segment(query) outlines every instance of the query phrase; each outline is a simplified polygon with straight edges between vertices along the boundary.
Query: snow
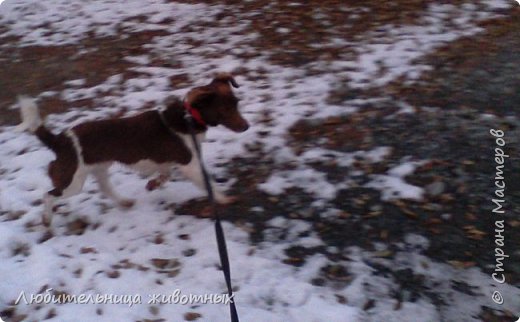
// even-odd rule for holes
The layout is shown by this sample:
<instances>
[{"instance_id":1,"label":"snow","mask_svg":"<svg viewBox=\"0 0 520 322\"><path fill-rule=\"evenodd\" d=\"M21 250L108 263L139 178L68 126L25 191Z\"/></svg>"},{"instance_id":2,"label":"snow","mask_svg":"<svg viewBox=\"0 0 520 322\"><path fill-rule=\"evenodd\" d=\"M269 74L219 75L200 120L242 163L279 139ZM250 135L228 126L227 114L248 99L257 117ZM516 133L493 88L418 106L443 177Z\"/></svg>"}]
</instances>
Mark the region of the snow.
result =
<instances>
[{"instance_id":1,"label":"snow","mask_svg":"<svg viewBox=\"0 0 520 322\"><path fill-rule=\"evenodd\" d=\"M486 19L490 18L490 13L480 12L478 8L459 7L449 4L429 4L428 10L422 17L420 25L399 27L391 25L377 29L377 33L363 37L366 41L358 48L358 58L356 62L352 62L351 66L357 70L346 74L352 79L351 87L362 87L367 85L382 86L404 75L409 80L417 79L423 72L427 71L430 67L418 65L416 61L423 54L458 38L480 32L481 28L477 26L478 20L474 19L475 10L481 14L480 19ZM493 8L510 7L506 1L486 1L491 11ZM383 70L388 70L383 76L379 76ZM389 38L396 40L388 42ZM455 24L455 28L448 25ZM458 19L452 19L455 15Z\"/></svg>"},{"instance_id":2,"label":"snow","mask_svg":"<svg viewBox=\"0 0 520 322\"><path fill-rule=\"evenodd\" d=\"M410 184L405 181L405 177L413 174L416 168L425 162L411 161L413 162L404 162L389 170L387 175L373 175L373 180L365 186L380 190L383 193L382 200L405 199L418 200L422 199L424 192L422 188Z\"/></svg>"},{"instance_id":3,"label":"snow","mask_svg":"<svg viewBox=\"0 0 520 322\"><path fill-rule=\"evenodd\" d=\"M75 43L87 37L89 31L93 31L97 36L110 36L117 35L119 26L127 31L135 31L165 29L159 22L167 18L175 18L176 26L180 28L194 21L207 21L219 10L218 6L193 5L177 3L167 3L155 0L148 1L146 5L139 1L129 1L124 3L117 1L92 1L72 2L64 0L52 0L44 2L34 2L19 0L9 0L2 5L2 24L7 24L11 29L6 35L22 35L22 45L59 45ZM146 17L146 23L131 20L141 16ZM56 32L49 34L44 30L51 30ZM41 26L46 22L48 26Z\"/></svg>"},{"instance_id":4,"label":"snow","mask_svg":"<svg viewBox=\"0 0 520 322\"><path fill-rule=\"evenodd\" d=\"M285 192L286 189L292 187L298 187L309 193L317 196L321 199L333 199L336 195L338 188L331 184L327 181L324 174L310 168L305 168L297 171L279 172L267 179L267 181L259 185L260 190L275 195L279 195Z\"/></svg>"},{"instance_id":5,"label":"snow","mask_svg":"<svg viewBox=\"0 0 520 322\"><path fill-rule=\"evenodd\" d=\"M261 54L249 60L240 59L235 54L252 49L240 44L246 39L255 39L259 34L238 35L245 25L240 24L203 28L196 23L214 20L216 15L228 11L224 5L189 4L155 0L110 1L48 0L44 2L8 0L0 8L0 24L8 29L3 36L20 36L17 46L77 44L90 35L124 37L133 31L164 30L166 35L154 37L147 46L151 55L128 56L124 59L139 66L132 69L140 75L129 80L115 74L95 86L87 87L82 75L65 83L62 91L42 92L36 98L57 96L69 102L90 98L95 101L95 108L80 108L49 116L46 123L56 131L84 121L107 117L123 111L127 114L138 113L147 102L159 106L171 95L184 95L189 88L171 89L168 77L187 74L193 87L205 84L216 69L228 71L245 66L253 76L262 69L268 70L264 79L253 83L238 77L243 115L254 125L246 133L234 134L223 128L212 129L203 145L205 158L211 173L225 171L216 166L247 153L246 143L261 142L265 153L270 153L276 162L294 161L294 169L275 172L257 187L270 195L282 196L289 188L300 188L322 200L334 199L338 190L348 187L348 182L331 183L325 175L310 167L309 162L337 159L341 167L350 167L355 157L374 163L380 162L390 155L392 149L383 146L367 151L344 153L322 149L310 149L298 157L287 146L287 129L301 118L322 118L356 111L361 103L357 99L340 106L325 104L328 90L348 76L350 86L381 86L405 74L412 80L428 68L414 65L413 61L444 43L479 31L477 21L493 17L493 12L479 12L477 20L472 17L479 8L434 4L426 11L420 26L387 26L382 34L367 34L358 44L357 62L333 62L328 67L332 73L310 76L297 69L273 65ZM152 294L168 295L178 289L184 294L221 294L226 291L215 243L212 220L179 215L164 206L166 202L180 203L203 197L204 193L183 179L170 182L161 190L145 192L145 181L136 174L121 167L111 168L111 180L123 196L135 196L138 204L128 211L122 211L100 196L95 183L89 180L82 193L69 199L54 218L56 237L39 244L44 229L38 225L42 209L41 195L51 187L45 169L54 156L31 135L13 132L13 127L2 127L0 134L0 313L23 292L34 295L49 288L71 294L124 294L141 296L143 301L132 306L125 304L46 304L39 310L36 305L19 304L16 309L33 321L43 321L51 308L57 313L46 321L131 321L168 317L168 321L182 321L185 313L196 311L206 321L228 321L228 308L221 304L162 304L154 314L148 301ZM282 213L267 223L266 241L252 245L246 228L224 223L240 320L253 322L278 321L288 322L439 321L444 318L453 321L474 321L474 315L486 301L491 279L475 268L460 272L447 265L435 263L419 253L430 246L423 236L411 235L405 241L407 250L397 254L398 267L411 269L430 278L432 287L439 284L454 303L443 318L429 300L404 301L398 310L393 295L397 286L391 279L374 274L367 261L387 262L355 247L348 248L348 260L339 261L349 273L350 282L318 287L311 282L329 260L322 255L308 256L303 267L294 267L281 262L286 256L284 250L290 246L316 247L324 245L307 222L289 219ZM404 161L382 175L375 175L367 186L380 190L384 199L422 199L424 190L405 182L405 177L412 175L421 161ZM452 293L449 277L468 273L471 283L484 294L476 299ZM65 225L80 217L92 225L81 235L65 235ZM181 68L149 66L153 55L175 58ZM157 258L178 261L178 273L155 268L152 260ZM376 306L365 312L362 308L373 295L381 299ZM505 297L518 298L519 290L505 284ZM489 9L509 7L506 1L487 1ZM258 122L266 110L271 112L273 121L268 124ZM195 47L186 40L199 40L206 45ZM460 17L451 27L448 23L453 13ZM389 71L380 78L378 66L384 66ZM110 273L120 266L118 278L110 277ZM520 310L517 304L507 304L510 310ZM264 130L270 131L267 138L257 135ZM381 37L392 40L391 44L380 43ZM9 219L7 214L18 214L21 218ZM339 304L338 295L349 300ZM194 27L189 31L178 32L187 26ZM160 234L163 243L154 242ZM343 45L341 38L332 43ZM252 211L264 212L260 206ZM334 211L323 215L334 216Z\"/></svg>"}]
</instances>

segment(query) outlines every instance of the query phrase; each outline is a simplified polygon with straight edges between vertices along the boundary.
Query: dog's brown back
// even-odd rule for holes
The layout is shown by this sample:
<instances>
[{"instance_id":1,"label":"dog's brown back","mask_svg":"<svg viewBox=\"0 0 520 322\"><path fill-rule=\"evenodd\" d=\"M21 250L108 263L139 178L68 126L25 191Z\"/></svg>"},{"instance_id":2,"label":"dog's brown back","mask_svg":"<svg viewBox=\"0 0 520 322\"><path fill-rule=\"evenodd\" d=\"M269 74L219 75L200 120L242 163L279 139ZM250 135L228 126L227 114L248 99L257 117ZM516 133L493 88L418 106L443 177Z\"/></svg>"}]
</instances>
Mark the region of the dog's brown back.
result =
<instances>
[{"instance_id":1,"label":"dog's brown back","mask_svg":"<svg viewBox=\"0 0 520 322\"><path fill-rule=\"evenodd\" d=\"M172 162L187 164L191 159L191 153L181 138L169 131L161 121L158 111L149 111L135 116L117 119L102 120L83 123L72 128L73 133L77 136L82 149L82 153L85 164L91 164L117 161L128 165L133 164L145 159L158 163Z\"/></svg>"}]
</instances>

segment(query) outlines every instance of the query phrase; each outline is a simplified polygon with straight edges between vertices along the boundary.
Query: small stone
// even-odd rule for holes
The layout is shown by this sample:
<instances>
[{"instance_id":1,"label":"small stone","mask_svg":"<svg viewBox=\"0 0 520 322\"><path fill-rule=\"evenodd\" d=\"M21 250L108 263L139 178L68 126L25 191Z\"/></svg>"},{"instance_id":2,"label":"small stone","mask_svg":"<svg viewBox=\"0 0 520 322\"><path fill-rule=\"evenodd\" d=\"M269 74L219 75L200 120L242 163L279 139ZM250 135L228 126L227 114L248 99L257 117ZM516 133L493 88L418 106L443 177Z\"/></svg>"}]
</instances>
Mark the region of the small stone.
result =
<instances>
[{"instance_id":1,"label":"small stone","mask_svg":"<svg viewBox=\"0 0 520 322\"><path fill-rule=\"evenodd\" d=\"M371 299L370 299L364 304L363 309L365 311L367 311L374 307L375 307L375 300Z\"/></svg>"},{"instance_id":2,"label":"small stone","mask_svg":"<svg viewBox=\"0 0 520 322\"><path fill-rule=\"evenodd\" d=\"M107 273L106 275L110 278L116 278L120 277L120 272L116 270L108 272Z\"/></svg>"},{"instance_id":3,"label":"small stone","mask_svg":"<svg viewBox=\"0 0 520 322\"><path fill-rule=\"evenodd\" d=\"M442 194L445 190L445 186L444 182L440 181L436 181L426 186L425 187L426 193L432 196L438 196Z\"/></svg>"},{"instance_id":4,"label":"small stone","mask_svg":"<svg viewBox=\"0 0 520 322\"><path fill-rule=\"evenodd\" d=\"M80 268L76 270L73 272L73 274L76 278L80 278L82 274L82 269Z\"/></svg>"},{"instance_id":5,"label":"small stone","mask_svg":"<svg viewBox=\"0 0 520 322\"><path fill-rule=\"evenodd\" d=\"M152 265L156 267L156 268L163 269L168 265L169 261L168 259L164 259L154 258L155 259L151 259Z\"/></svg>"},{"instance_id":6,"label":"small stone","mask_svg":"<svg viewBox=\"0 0 520 322\"><path fill-rule=\"evenodd\" d=\"M80 254L94 253L98 253L96 249L92 247L82 247L80 250Z\"/></svg>"},{"instance_id":7,"label":"small stone","mask_svg":"<svg viewBox=\"0 0 520 322\"><path fill-rule=\"evenodd\" d=\"M86 221L81 219L78 219L68 224L67 225L67 235L82 235L86 229L89 225L90 224Z\"/></svg>"},{"instance_id":8,"label":"small stone","mask_svg":"<svg viewBox=\"0 0 520 322\"><path fill-rule=\"evenodd\" d=\"M56 317L56 310L53 308L51 308L47 314L45 318L47 321L47 319L51 319L55 317Z\"/></svg>"},{"instance_id":9,"label":"small stone","mask_svg":"<svg viewBox=\"0 0 520 322\"><path fill-rule=\"evenodd\" d=\"M55 236L51 230L47 230L41 237L38 241L38 243L42 243L50 239Z\"/></svg>"},{"instance_id":10,"label":"small stone","mask_svg":"<svg viewBox=\"0 0 520 322\"><path fill-rule=\"evenodd\" d=\"M159 312L159 308L156 306L151 306L150 305L149 310L151 314L156 316L156 314L157 316Z\"/></svg>"},{"instance_id":11,"label":"small stone","mask_svg":"<svg viewBox=\"0 0 520 322\"><path fill-rule=\"evenodd\" d=\"M180 266L180 264L178 260L174 258L172 259L167 259L153 258L155 259L151 259L152 265L159 269L163 270L164 269L168 269L175 268Z\"/></svg>"},{"instance_id":12,"label":"small stone","mask_svg":"<svg viewBox=\"0 0 520 322\"><path fill-rule=\"evenodd\" d=\"M190 257L196 254L196 249L188 249L183 251L183 255L187 257Z\"/></svg>"},{"instance_id":13,"label":"small stone","mask_svg":"<svg viewBox=\"0 0 520 322\"><path fill-rule=\"evenodd\" d=\"M164 242L164 238L162 234L157 234L154 239L154 243L157 244L163 244Z\"/></svg>"},{"instance_id":14,"label":"small stone","mask_svg":"<svg viewBox=\"0 0 520 322\"><path fill-rule=\"evenodd\" d=\"M446 221L451 219L452 217L452 215L448 213L445 213L441 215L441 217L443 220L447 220Z\"/></svg>"},{"instance_id":15,"label":"small stone","mask_svg":"<svg viewBox=\"0 0 520 322\"><path fill-rule=\"evenodd\" d=\"M194 321L202 317L202 315L198 313L194 312L189 312L184 314L184 319L187 321Z\"/></svg>"},{"instance_id":16,"label":"small stone","mask_svg":"<svg viewBox=\"0 0 520 322\"><path fill-rule=\"evenodd\" d=\"M176 277L180 272L180 269L174 269L176 270L168 271L167 276L170 278Z\"/></svg>"},{"instance_id":17,"label":"small stone","mask_svg":"<svg viewBox=\"0 0 520 322\"><path fill-rule=\"evenodd\" d=\"M190 239L190 235L188 234L182 234L178 236L179 239L184 240L188 240Z\"/></svg>"},{"instance_id":18,"label":"small stone","mask_svg":"<svg viewBox=\"0 0 520 322\"><path fill-rule=\"evenodd\" d=\"M337 300L338 303L343 304L347 304L348 302L347 298L344 296L339 294L335 294L335 296Z\"/></svg>"},{"instance_id":19,"label":"small stone","mask_svg":"<svg viewBox=\"0 0 520 322\"><path fill-rule=\"evenodd\" d=\"M326 282L325 279L321 278L315 278L311 280L311 284L315 286L324 286Z\"/></svg>"},{"instance_id":20,"label":"small stone","mask_svg":"<svg viewBox=\"0 0 520 322\"><path fill-rule=\"evenodd\" d=\"M17 242L19 243L15 243L12 247L12 255L14 256L21 255L26 257L30 255L30 245L22 242Z\"/></svg>"}]
</instances>

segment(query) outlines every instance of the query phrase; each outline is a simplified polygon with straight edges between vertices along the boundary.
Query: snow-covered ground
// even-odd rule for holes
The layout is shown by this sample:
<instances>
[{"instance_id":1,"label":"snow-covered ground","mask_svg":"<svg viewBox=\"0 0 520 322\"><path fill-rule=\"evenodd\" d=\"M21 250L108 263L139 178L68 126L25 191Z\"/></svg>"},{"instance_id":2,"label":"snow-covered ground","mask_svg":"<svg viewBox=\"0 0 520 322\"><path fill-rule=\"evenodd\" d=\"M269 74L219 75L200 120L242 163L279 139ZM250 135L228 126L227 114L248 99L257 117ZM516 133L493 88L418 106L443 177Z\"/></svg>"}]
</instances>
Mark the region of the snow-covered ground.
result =
<instances>
[{"instance_id":1,"label":"snow-covered ground","mask_svg":"<svg viewBox=\"0 0 520 322\"><path fill-rule=\"evenodd\" d=\"M150 56L128 56L128 60L139 66L133 67L140 76L128 80L115 74L93 87L85 87L82 75L65 83L61 91L40 93L38 98L55 97L71 102L87 98L95 99L96 109L80 108L49 116L47 123L57 131L82 121L111 116L124 109L130 115L151 102L159 106L171 94L182 96L189 88L171 88L167 78L187 73L194 86L206 84L216 70L231 71L244 67L252 77L261 73L265 77L255 82L239 77L242 112L253 126L247 133L235 134L221 128L211 129L204 147L206 161L212 173L226 172L217 166L236 156L247 154L246 143L261 142L276 161L294 160L295 168L276 172L257 188L273 195L282 195L287 188L298 187L322 199L334 198L338 189L348 187L348 183L330 183L325 176L308 166L305 161L333 156L346 165L356 156L375 161L391 152L387 147L379 147L372 151L347 154L321 149L309 150L298 158L286 143L287 129L299 119L310 116L319 118L357 110L356 100L341 106L325 104L329 91L342 79L351 79L350 86L379 86L401 76L413 79L428 67L412 65L412 60L457 37L478 32L477 22L492 17L492 12L480 12L477 6L432 5L425 13L420 26L388 26L375 35L370 33L356 45L358 57L356 62L339 61L322 67L326 72L311 77L301 70L273 65L262 54L248 60L237 57L236 53L250 50L244 40L262 36L260 31L256 34L243 34L244 24L227 24L224 17L215 28L198 27L200 23L211 22L230 9L222 5L188 4L171 1L56 0L38 1L7 0L0 8L0 25L7 28L5 35L21 36L15 46L52 46L77 43L92 34L97 36L116 35L123 37L129 33L146 30L165 30L167 35L154 37L147 45L150 54L173 58L183 67L171 68L150 65ZM122 195L136 196L138 202L134 208L124 212L99 196L95 182L88 181L82 193L70 199L55 217L56 236L42 243L38 242L44 230L38 223L42 211L41 196L51 186L45 168L54 156L30 134L13 132L13 127L0 127L0 312L4 311L24 292L28 298L49 289L74 295L133 295L141 301L133 305L102 303L76 304L17 304L17 315L26 315L26 321L148 321L184 321L188 312L200 313L199 321L227 321L229 312L225 304L198 303L186 305L167 303L161 305L147 303L153 294L168 296L178 289L183 295L220 294L225 291L211 220L188 216L177 216L164 204L185 202L204 195L183 178L170 182L161 190L145 192L146 180L124 168L113 168L111 179ZM291 245L318 246L324 243L314 235L299 238L299 233L310 229L308 222L287 219L281 214L266 224L272 230L287 229L288 235L284 242L267 240L259 244L251 244L247 228L225 223L238 311L242 321L319 322L396 321L475 321L482 305L489 305L493 280L475 268L462 270L432 261L420 254L428 245L427 239L417 235L409 235L394 259L396 267L409 268L424 275L430 287L445 295L448 309L441 315L429 300L405 301L396 309L396 300L388 296L397 286L386 277L373 274L370 264L389 260L354 247L349 249L343 262L352 277L349 283L333 287L312 285L311 281L328 261L323 255L312 255L301 268L283 264L284 249ZM366 185L381 190L385 198L421 199L423 190L404 181L424 160L406 161ZM65 235L67 225L79 217L90 224L82 235ZM459 276L476 288L473 296L452 290L450 283ZM520 290L505 285L504 298L519 298ZM507 8L510 1L489 1L489 8ZM367 300L376 295L380 300L376 307L364 310ZM520 303L505 303L503 309L520 312ZM272 122L259 122L267 109L271 114ZM456 14L458 18L453 24L446 18ZM379 245L379 252L385 251L385 245ZM270 136L259 135L267 129ZM190 31L178 31L190 25Z\"/></svg>"}]
</instances>

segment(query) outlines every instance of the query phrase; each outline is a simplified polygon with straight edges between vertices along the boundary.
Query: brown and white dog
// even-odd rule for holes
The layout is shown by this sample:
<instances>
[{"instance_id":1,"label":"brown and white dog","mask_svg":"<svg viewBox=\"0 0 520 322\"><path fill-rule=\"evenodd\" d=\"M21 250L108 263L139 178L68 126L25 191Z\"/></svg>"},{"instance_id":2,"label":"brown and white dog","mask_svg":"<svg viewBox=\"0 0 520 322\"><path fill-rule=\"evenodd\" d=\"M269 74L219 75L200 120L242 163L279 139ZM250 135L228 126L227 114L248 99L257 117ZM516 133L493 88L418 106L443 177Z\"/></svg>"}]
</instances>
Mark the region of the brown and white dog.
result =
<instances>
[{"instance_id":1,"label":"brown and white dog","mask_svg":"<svg viewBox=\"0 0 520 322\"><path fill-rule=\"evenodd\" d=\"M44 125L34 101L26 97L19 97L22 121L17 130L28 130L39 138L41 142L53 151L57 157L49 165L48 172L54 188L45 194L43 222L48 227L51 223L54 204L59 199L69 197L80 192L88 175L92 174L97 181L101 192L122 207L132 207L135 201L119 196L112 187L108 179L108 169L115 161L136 169L148 175L155 173L160 174L157 178L148 182L147 189L154 189L167 179L173 165L178 164L182 173L200 188L205 188L199 161L192 142L185 113L191 113L194 119L193 129L199 142L204 139L208 126L222 125L235 132L247 131L249 125L237 109L238 101L230 86L239 87L231 74L223 73L218 75L207 85L194 88L188 92L184 102L177 100L171 103L162 111L154 110L130 117L92 121L82 123L58 134L54 134ZM215 189L215 200L223 205L234 200Z\"/></svg>"}]
</instances>

